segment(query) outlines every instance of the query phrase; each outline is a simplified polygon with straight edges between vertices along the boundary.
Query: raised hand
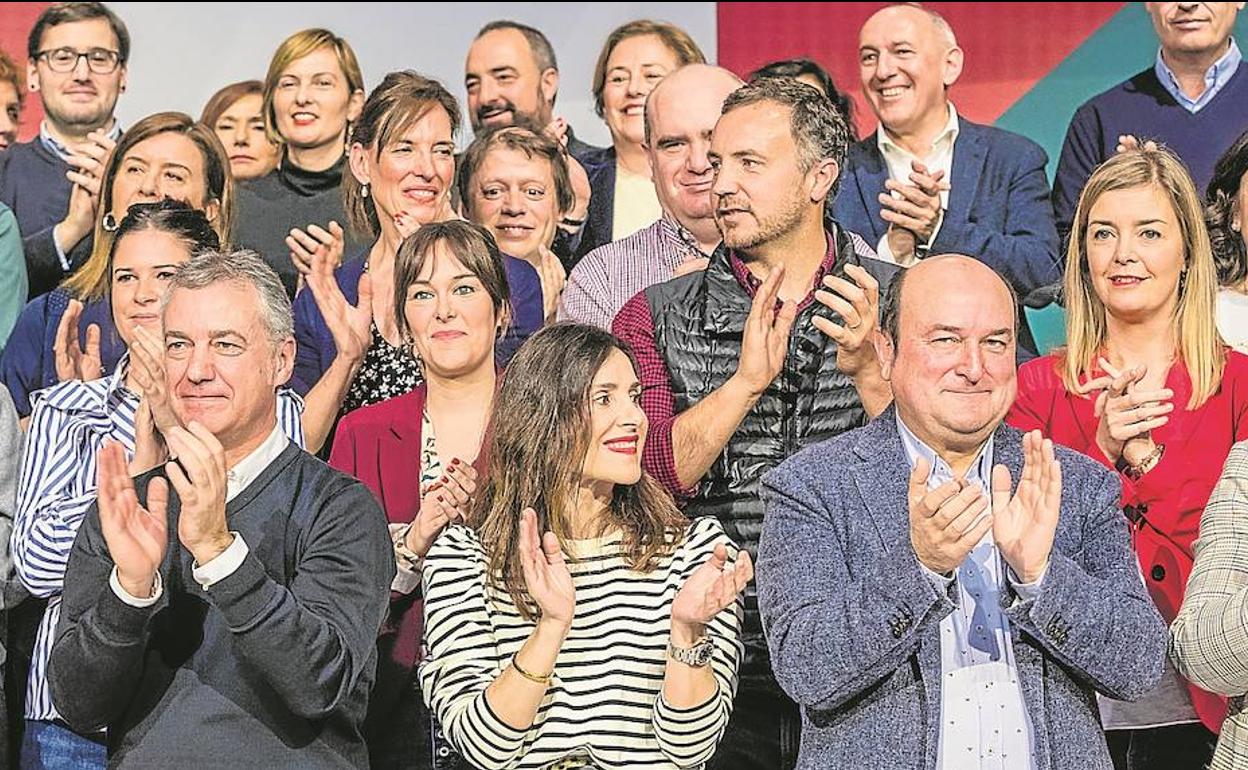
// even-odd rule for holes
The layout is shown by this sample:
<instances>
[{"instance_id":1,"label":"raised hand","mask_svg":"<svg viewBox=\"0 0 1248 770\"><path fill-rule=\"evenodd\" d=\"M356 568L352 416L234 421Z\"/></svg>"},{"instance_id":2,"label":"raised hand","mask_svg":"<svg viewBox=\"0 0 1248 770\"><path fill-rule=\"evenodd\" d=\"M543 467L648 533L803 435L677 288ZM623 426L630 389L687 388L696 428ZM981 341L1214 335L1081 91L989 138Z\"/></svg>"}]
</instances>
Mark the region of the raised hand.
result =
<instances>
[{"instance_id":1,"label":"raised hand","mask_svg":"<svg viewBox=\"0 0 1248 770\"><path fill-rule=\"evenodd\" d=\"M307 231L294 227L285 240L290 252L291 259L299 273L305 276L311 271L314 255L319 248L324 248L328 259L335 268L342 262L345 246L345 231L336 221L330 221L327 229L314 224L309 225Z\"/></svg>"},{"instance_id":2,"label":"raised hand","mask_svg":"<svg viewBox=\"0 0 1248 770\"><path fill-rule=\"evenodd\" d=\"M476 489L477 474L472 466L455 458L450 463L441 477L426 488L422 494L420 510L406 536L406 547L421 557L425 556L433 543L444 528L451 523L467 521L469 502Z\"/></svg>"},{"instance_id":3,"label":"raised hand","mask_svg":"<svg viewBox=\"0 0 1248 770\"><path fill-rule=\"evenodd\" d=\"M1023 444L1024 466L1017 488L1012 497L1010 472L1004 465L995 465L992 474L992 520L993 536L999 551L1016 576L1024 583L1032 583L1042 576L1049 560L1061 508L1061 469L1051 440L1043 438L1038 430L1025 435Z\"/></svg>"},{"instance_id":4,"label":"raised hand","mask_svg":"<svg viewBox=\"0 0 1248 770\"><path fill-rule=\"evenodd\" d=\"M192 421L187 428L173 427L166 436L166 442L177 461L166 463L166 472L179 497L180 511L178 526L179 540L193 555L197 564L204 565L219 555L233 542L226 523L227 470L222 446L213 434L200 424Z\"/></svg>"},{"instance_id":5,"label":"raised hand","mask_svg":"<svg viewBox=\"0 0 1248 770\"><path fill-rule=\"evenodd\" d=\"M1098 395L1093 411L1099 419L1096 436L1097 445L1112 464L1122 458L1132 465L1136 465L1150 455L1156 447L1150 432L1167 424L1169 413L1173 411L1173 391L1169 389L1143 390L1139 385L1148 372L1144 365L1120 371L1101 358L1100 366L1112 379Z\"/></svg>"},{"instance_id":6,"label":"raised hand","mask_svg":"<svg viewBox=\"0 0 1248 770\"><path fill-rule=\"evenodd\" d=\"M745 323L741 352L734 377L746 386L751 394L757 396L762 394L782 369L787 352L790 333L797 314L795 302L784 301L777 313L775 307L784 273L784 267L775 267L758 289L754 297Z\"/></svg>"},{"instance_id":7,"label":"raised hand","mask_svg":"<svg viewBox=\"0 0 1248 770\"><path fill-rule=\"evenodd\" d=\"M575 611L575 589L557 538L551 531L539 536L536 512L531 508L526 508L522 514L520 528L520 558L527 591L537 604L541 613L541 621L550 622L565 630L570 627Z\"/></svg>"},{"instance_id":8,"label":"raised hand","mask_svg":"<svg viewBox=\"0 0 1248 770\"><path fill-rule=\"evenodd\" d=\"M944 171L929 171L924 164L914 161L907 181L885 180L886 191L879 193L878 199L881 205L881 217L890 227L890 248L894 248L895 257L906 258L912 256L915 246L929 242L939 223L943 208L941 193L947 186L943 181ZM892 232L896 229L907 231L912 237L905 242L911 244L907 250L905 243L893 243ZM894 246L900 246L902 251L898 251Z\"/></svg>"},{"instance_id":9,"label":"raised hand","mask_svg":"<svg viewBox=\"0 0 1248 770\"><path fill-rule=\"evenodd\" d=\"M956 480L949 481L930 491L926 485L932 468L926 459L919 458L910 474L908 495L910 535L912 547L920 563L935 573L948 574L956 570L993 525L988 499L976 485Z\"/></svg>"},{"instance_id":10,"label":"raised hand","mask_svg":"<svg viewBox=\"0 0 1248 770\"><path fill-rule=\"evenodd\" d=\"M730 569L725 569L728 562L728 550L724 544L717 543L710 558L692 573L678 592L673 602L671 613L671 625L683 632L679 635L689 639L695 639L701 636L704 628L720 612L734 603L737 597L753 577L754 571L749 554L744 550L738 550L734 565Z\"/></svg>"},{"instance_id":11,"label":"raised hand","mask_svg":"<svg viewBox=\"0 0 1248 770\"><path fill-rule=\"evenodd\" d=\"M98 505L102 532L111 557L118 570L118 579L124 589L137 599L151 596L156 575L164 558L168 545L167 512L168 488L164 479L152 478L147 489L147 507L140 505L129 473L124 449L119 443L109 440L102 446L97 461Z\"/></svg>"},{"instance_id":12,"label":"raised hand","mask_svg":"<svg viewBox=\"0 0 1248 770\"><path fill-rule=\"evenodd\" d=\"M72 184L66 217L55 227L54 238L66 253L94 230L98 212L102 180L109 156L115 147L115 142L103 132L97 130L89 133L85 141L73 147L71 154L66 160L71 169L66 172L66 177Z\"/></svg>"},{"instance_id":13,"label":"raised hand","mask_svg":"<svg viewBox=\"0 0 1248 770\"><path fill-rule=\"evenodd\" d=\"M373 320L371 279L367 272L361 275L358 285L358 303L353 306L347 302L334 275L336 266L327 248L323 244L313 252L311 271L306 275L307 285L329 329L339 355L352 362L361 362L371 342L371 329Z\"/></svg>"},{"instance_id":14,"label":"raised hand","mask_svg":"<svg viewBox=\"0 0 1248 770\"><path fill-rule=\"evenodd\" d=\"M132 341L129 347L130 357L130 372L150 413L154 427L163 434L171 428L182 426L177 415L166 383L162 344L155 334L141 325L136 325L133 330Z\"/></svg>"},{"instance_id":15,"label":"raised hand","mask_svg":"<svg viewBox=\"0 0 1248 770\"><path fill-rule=\"evenodd\" d=\"M546 245L539 246L540 262L538 269L540 283L542 292L544 319L547 324L551 323L555 320L561 295L566 283L567 274L565 269L556 255Z\"/></svg>"},{"instance_id":16,"label":"raised hand","mask_svg":"<svg viewBox=\"0 0 1248 770\"><path fill-rule=\"evenodd\" d=\"M1158 149L1157 142L1150 140L1146 140L1142 144L1137 136L1127 134L1117 136L1117 142L1115 152L1120 153L1132 150L1137 150L1142 149L1146 151L1154 151Z\"/></svg>"},{"instance_id":17,"label":"raised hand","mask_svg":"<svg viewBox=\"0 0 1248 770\"><path fill-rule=\"evenodd\" d=\"M879 309L879 285L877 280L861 266L850 264L844 270L852 281L831 275L825 276L823 280L824 289L817 290L814 298L841 317L845 324L839 324L820 316L814 316L812 322L819 330L837 343L837 364L839 369L852 377L876 361L874 347L871 343L877 324Z\"/></svg>"},{"instance_id":18,"label":"raised hand","mask_svg":"<svg viewBox=\"0 0 1248 770\"><path fill-rule=\"evenodd\" d=\"M53 347L54 364L58 379L64 381L75 379L86 381L97 379L105 374L101 361L100 344L100 327L96 324L90 324L87 329L85 350L80 344L78 332L79 322L84 306L80 300L71 299L58 324Z\"/></svg>"}]
</instances>

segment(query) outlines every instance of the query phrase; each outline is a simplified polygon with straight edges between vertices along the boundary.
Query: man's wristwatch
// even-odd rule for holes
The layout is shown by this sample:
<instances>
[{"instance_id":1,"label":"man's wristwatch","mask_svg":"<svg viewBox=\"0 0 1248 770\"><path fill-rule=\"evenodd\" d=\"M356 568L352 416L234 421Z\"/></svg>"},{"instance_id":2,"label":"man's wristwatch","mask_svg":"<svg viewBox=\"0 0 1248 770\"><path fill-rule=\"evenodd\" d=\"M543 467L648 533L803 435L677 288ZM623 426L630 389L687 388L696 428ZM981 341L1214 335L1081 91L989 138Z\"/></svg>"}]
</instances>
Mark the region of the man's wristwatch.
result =
<instances>
[{"instance_id":1,"label":"man's wristwatch","mask_svg":"<svg viewBox=\"0 0 1248 770\"><path fill-rule=\"evenodd\" d=\"M711 661L714 649L713 642L709 636L704 636L688 648L677 647L669 641L668 654L673 660L688 666L699 668L707 666Z\"/></svg>"}]
</instances>

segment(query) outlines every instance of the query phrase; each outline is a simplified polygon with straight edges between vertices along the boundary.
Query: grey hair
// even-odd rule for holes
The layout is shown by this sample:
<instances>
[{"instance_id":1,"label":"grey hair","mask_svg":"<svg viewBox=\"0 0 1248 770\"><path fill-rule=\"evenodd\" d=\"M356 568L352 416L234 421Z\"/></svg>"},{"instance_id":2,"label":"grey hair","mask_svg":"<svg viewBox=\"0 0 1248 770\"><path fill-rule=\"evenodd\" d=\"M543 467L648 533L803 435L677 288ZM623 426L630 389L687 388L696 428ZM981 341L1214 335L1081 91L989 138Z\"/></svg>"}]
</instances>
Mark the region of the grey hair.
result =
<instances>
[{"instance_id":1,"label":"grey hair","mask_svg":"<svg viewBox=\"0 0 1248 770\"><path fill-rule=\"evenodd\" d=\"M295 334L291 302L276 272L253 250L239 249L234 251L211 250L203 251L178 267L167 287L161 303L162 313L176 289L198 290L220 283L233 283L253 287L260 302L260 316L271 343L275 347Z\"/></svg>"},{"instance_id":2,"label":"grey hair","mask_svg":"<svg viewBox=\"0 0 1248 770\"><path fill-rule=\"evenodd\" d=\"M843 168L849 140L849 130L844 117L836 110L823 92L808 84L790 78L763 78L740 87L726 98L720 115L726 115L734 109L764 102L771 102L791 108L791 133L797 149L799 167L805 174L821 160L830 159ZM835 199L840 180L839 176L829 192L828 201Z\"/></svg>"}]
</instances>

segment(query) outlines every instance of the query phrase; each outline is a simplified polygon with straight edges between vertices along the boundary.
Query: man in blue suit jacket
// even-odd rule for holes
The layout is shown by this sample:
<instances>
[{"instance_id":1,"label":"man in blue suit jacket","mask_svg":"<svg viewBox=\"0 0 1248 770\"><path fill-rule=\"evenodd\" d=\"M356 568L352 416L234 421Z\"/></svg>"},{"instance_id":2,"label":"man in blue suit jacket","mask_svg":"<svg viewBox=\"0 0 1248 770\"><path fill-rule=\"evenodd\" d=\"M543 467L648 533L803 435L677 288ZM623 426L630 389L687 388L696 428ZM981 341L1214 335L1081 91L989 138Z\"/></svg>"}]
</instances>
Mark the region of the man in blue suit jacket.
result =
<instances>
[{"instance_id":1,"label":"man in blue suit jacket","mask_svg":"<svg viewBox=\"0 0 1248 770\"><path fill-rule=\"evenodd\" d=\"M866 426L801 451L763 478L766 517L758 551L758 600L776 679L803 711L799 768L825 768L1111 770L1094 692L1132 700L1154 687L1163 671L1167 631L1143 585L1119 504L1119 480L1095 461L1042 439L1038 431L1025 436L1002 422L1016 394L1014 297L1002 279L970 256L932 257L895 278L885 300L877 353L894 393L894 405Z\"/></svg>"},{"instance_id":2,"label":"man in blue suit jacket","mask_svg":"<svg viewBox=\"0 0 1248 770\"><path fill-rule=\"evenodd\" d=\"M1045 169L1048 157L1037 144L1021 136L960 118L946 94L961 73L963 54L947 22L931 10L909 6L892 6L873 14L860 31L860 70L863 93L882 126L876 133L850 147L833 211L837 221L875 246L880 258L908 266L929 253L962 253L976 256L1004 277L1023 298L1035 288L1060 281L1059 249ZM1034 354L1034 345L1024 331L1023 348Z\"/></svg>"}]
</instances>

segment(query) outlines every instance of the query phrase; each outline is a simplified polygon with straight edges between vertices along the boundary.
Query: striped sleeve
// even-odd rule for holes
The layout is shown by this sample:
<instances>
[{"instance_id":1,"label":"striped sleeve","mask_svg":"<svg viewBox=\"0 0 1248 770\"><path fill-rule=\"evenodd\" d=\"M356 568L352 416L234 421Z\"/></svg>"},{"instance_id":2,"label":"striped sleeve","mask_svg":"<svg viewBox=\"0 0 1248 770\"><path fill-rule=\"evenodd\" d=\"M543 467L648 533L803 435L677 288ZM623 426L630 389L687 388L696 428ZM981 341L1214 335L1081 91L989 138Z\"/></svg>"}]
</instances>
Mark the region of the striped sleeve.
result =
<instances>
[{"instance_id":1,"label":"striped sleeve","mask_svg":"<svg viewBox=\"0 0 1248 770\"><path fill-rule=\"evenodd\" d=\"M669 704L661 691L655 702L652 723L659 746L664 755L679 767L698 767L710 760L729 720L738 679L737 674L743 654L741 635L743 600L740 595L734 604L720 612L706 628L714 644L711 668L718 685L717 693L704 703L685 709L678 709ZM703 517L692 524L682 551L684 562L681 579L685 580L710 558L717 542L725 544L731 557L736 555L737 548L724 532L720 523L712 517Z\"/></svg>"},{"instance_id":2,"label":"striped sleeve","mask_svg":"<svg viewBox=\"0 0 1248 770\"><path fill-rule=\"evenodd\" d=\"M506 665L494 637L486 595L484 556L474 536L465 527L455 526L445 531L426 555L423 570L425 605L425 636L428 652L419 673L423 695L452 744L475 766L501 769L515 765L521 758L526 732L509 727L490 708L484 693Z\"/></svg>"},{"instance_id":3,"label":"striped sleeve","mask_svg":"<svg viewBox=\"0 0 1248 770\"><path fill-rule=\"evenodd\" d=\"M304 408L304 401L295 391L288 387L283 387L277 390L277 419L283 433L300 448L306 448L302 423L302 415Z\"/></svg>"},{"instance_id":4,"label":"striped sleeve","mask_svg":"<svg viewBox=\"0 0 1248 770\"><path fill-rule=\"evenodd\" d=\"M36 596L47 597L62 592L66 564L80 523L97 496L94 483L82 490L78 482L81 467L95 467L98 444L87 425L45 401L39 401L35 406L23 454L18 500L17 516L11 541L17 572L24 585Z\"/></svg>"}]
</instances>

